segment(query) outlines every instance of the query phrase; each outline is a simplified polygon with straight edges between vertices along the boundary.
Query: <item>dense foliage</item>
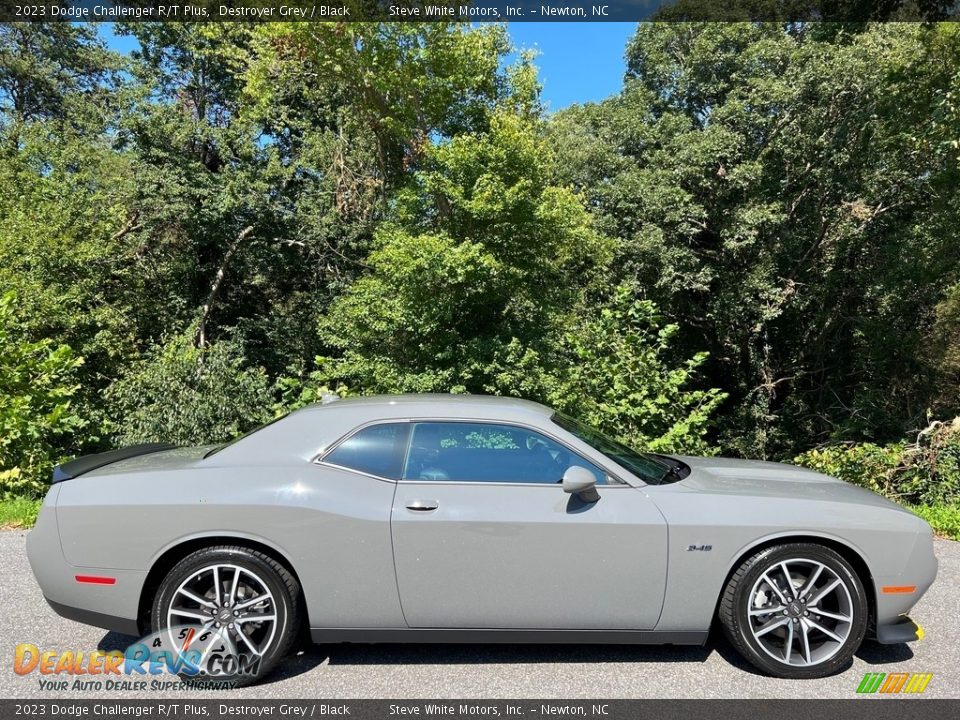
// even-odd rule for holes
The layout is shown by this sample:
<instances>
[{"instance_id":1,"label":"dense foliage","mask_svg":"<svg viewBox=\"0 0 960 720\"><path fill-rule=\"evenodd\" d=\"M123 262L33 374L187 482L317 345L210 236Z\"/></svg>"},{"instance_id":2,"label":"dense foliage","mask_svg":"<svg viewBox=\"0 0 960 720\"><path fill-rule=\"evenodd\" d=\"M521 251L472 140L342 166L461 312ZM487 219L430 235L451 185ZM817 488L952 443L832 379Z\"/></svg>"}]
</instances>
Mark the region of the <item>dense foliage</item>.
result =
<instances>
[{"instance_id":1,"label":"dense foliage","mask_svg":"<svg viewBox=\"0 0 960 720\"><path fill-rule=\"evenodd\" d=\"M711 352L704 378L730 392L721 438L723 446L747 455L774 458L827 438L888 441L923 423L928 408L951 413L956 407L956 287L960 246L955 231L960 205L957 141L960 131L956 100L960 77L960 34L957 27L883 24L866 27L715 24L642 25L627 48L628 69L624 92L606 102L562 112L551 126L556 146L570 148L561 175L588 194L602 231L618 239L617 277L633 280L680 328L680 347Z\"/></svg>"},{"instance_id":2,"label":"dense foliage","mask_svg":"<svg viewBox=\"0 0 960 720\"><path fill-rule=\"evenodd\" d=\"M794 462L849 482L863 486L892 498L931 506L960 504L960 417L949 423L935 422L919 433L913 440L880 446L871 443L831 445L809 451L795 458Z\"/></svg>"},{"instance_id":3,"label":"dense foliage","mask_svg":"<svg viewBox=\"0 0 960 720\"><path fill-rule=\"evenodd\" d=\"M84 424L71 407L71 398L75 393L74 372L82 363L67 345L57 345L50 339L33 340L20 326L15 315L16 297L12 292L0 297L0 498L12 494L34 494L44 488L54 462L61 453L57 446L62 439L83 428Z\"/></svg>"},{"instance_id":4,"label":"dense foliage","mask_svg":"<svg viewBox=\"0 0 960 720\"><path fill-rule=\"evenodd\" d=\"M928 503L956 496L956 438L937 432L913 450L900 439L960 410L960 28L950 24L642 24L629 44L623 91L603 102L545 114L531 56L513 51L504 26L435 23L120 24L139 46L126 58L109 51L89 24L0 24L0 288L17 294L3 305L0 462L4 491L40 492L51 463L61 456L147 439L188 443L223 440L320 395L408 391L499 393L543 400L642 447L784 459L820 445L804 462Z\"/></svg>"},{"instance_id":5,"label":"dense foliage","mask_svg":"<svg viewBox=\"0 0 960 720\"><path fill-rule=\"evenodd\" d=\"M273 400L268 379L261 368L245 367L241 347L227 339L198 349L189 339L181 335L162 345L152 348L146 357L133 363L127 372L107 389L105 397L121 420L112 431L117 443L167 442L182 445L192 445L229 440L254 425L264 423L272 417Z\"/></svg>"}]
</instances>

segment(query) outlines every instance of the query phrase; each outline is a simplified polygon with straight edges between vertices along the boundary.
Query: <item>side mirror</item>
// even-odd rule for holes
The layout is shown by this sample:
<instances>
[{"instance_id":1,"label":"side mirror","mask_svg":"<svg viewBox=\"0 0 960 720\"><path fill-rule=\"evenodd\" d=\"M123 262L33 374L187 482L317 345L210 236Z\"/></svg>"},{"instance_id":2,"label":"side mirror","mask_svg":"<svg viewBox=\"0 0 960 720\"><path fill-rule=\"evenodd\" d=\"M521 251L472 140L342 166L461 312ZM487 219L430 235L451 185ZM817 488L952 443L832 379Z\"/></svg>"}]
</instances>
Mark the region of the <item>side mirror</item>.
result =
<instances>
[{"instance_id":1,"label":"side mirror","mask_svg":"<svg viewBox=\"0 0 960 720\"><path fill-rule=\"evenodd\" d=\"M582 501L591 503L599 500L600 496L596 488L596 476L592 472L585 468L580 466L571 466L565 472L562 479L562 487L564 492L577 495Z\"/></svg>"}]
</instances>

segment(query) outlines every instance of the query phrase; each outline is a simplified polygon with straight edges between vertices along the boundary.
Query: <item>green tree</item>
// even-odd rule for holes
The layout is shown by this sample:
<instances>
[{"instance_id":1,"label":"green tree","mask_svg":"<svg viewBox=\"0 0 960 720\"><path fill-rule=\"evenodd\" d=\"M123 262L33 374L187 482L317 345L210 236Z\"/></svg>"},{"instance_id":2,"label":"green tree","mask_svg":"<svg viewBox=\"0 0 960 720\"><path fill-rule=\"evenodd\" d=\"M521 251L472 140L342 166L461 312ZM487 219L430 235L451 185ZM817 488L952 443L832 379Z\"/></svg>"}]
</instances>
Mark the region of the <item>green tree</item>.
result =
<instances>
[{"instance_id":1,"label":"green tree","mask_svg":"<svg viewBox=\"0 0 960 720\"><path fill-rule=\"evenodd\" d=\"M249 58L251 28L241 24L210 26L191 24L133 23L123 29L136 37L140 48L133 55L127 105L119 120L118 145L130 157L137 184L128 204L144 254L155 270L155 291L159 302L150 306L156 318L147 340L156 341L164 333L192 328L197 347L209 345L219 330L232 328L261 308L276 304L275 282L283 291L282 272L296 276L285 256L282 190L287 177L273 145L263 141L262 126L244 115L243 78Z\"/></svg>"},{"instance_id":2,"label":"green tree","mask_svg":"<svg viewBox=\"0 0 960 720\"><path fill-rule=\"evenodd\" d=\"M475 392L516 395L548 401L640 446L663 449L709 450L704 439L710 416L723 397L717 390L698 391L689 387L690 378L706 357L701 354L677 364L667 348L677 326L663 325L651 303L635 300L635 290L623 286L607 300L601 291L613 243L595 231L579 196L549 182L553 154L535 123L507 110L492 116L489 132L459 136L433 149L414 186L403 194L397 222L382 229L367 263L371 269L335 302L321 324L321 336L338 352L313 376L316 383L364 392Z\"/></svg>"},{"instance_id":3,"label":"green tree","mask_svg":"<svg viewBox=\"0 0 960 720\"><path fill-rule=\"evenodd\" d=\"M937 416L957 415L960 193L959 30L953 24L645 23L628 44L624 90L611 99L545 117L531 57L513 62L504 26L434 23L119 24L140 46L127 60L109 52L88 24L11 24L0 28L0 185L17 190L0 195L0 286L18 295L16 342L66 344L87 360L70 371L72 412L88 421L86 444L93 450L105 422L110 443L165 437L181 443L230 436L265 418L273 404L300 405L327 387L341 393L412 390L506 393L548 400L631 442L650 447L785 457L830 440L869 441L882 448ZM181 408L163 394L164 383L181 388L198 409ZM69 434L46 437L52 455L77 449Z\"/></svg>"},{"instance_id":4,"label":"green tree","mask_svg":"<svg viewBox=\"0 0 960 720\"><path fill-rule=\"evenodd\" d=\"M106 50L93 28L65 23L38 24L7 24L0 29L0 186L11 191L0 194L0 286L20 297L18 320L28 337L49 339L72 347L88 361L75 372L79 389L74 399L76 412L90 421L89 431L95 439L100 401L99 393L130 350L149 281L144 281L132 236L123 230L128 221L126 194L132 181L126 159L112 149L108 132L119 103L115 72L121 65L118 56Z\"/></svg>"},{"instance_id":5,"label":"green tree","mask_svg":"<svg viewBox=\"0 0 960 720\"><path fill-rule=\"evenodd\" d=\"M680 327L676 345L686 353L708 350L711 356L703 368L703 387L719 385L731 393L722 443L735 452L764 457L779 456L829 438L893 439L922 421L933 383L918 354L942 287L953 283L960 247L948 227L957 222L957 157L948 151L951 130L931 120L950 116L943 104L954 86L960 49L956 33L945 26L899 25L836 26L761 24L643 23L627 48L628 69L623 93L606 102L561 113L551 125L555 145L563 150L558 177L587 193L601 230L618 239L618 277L635 283Z\"/></svg>"},{"instance_id":6,"label":"green tree","mask_svg":"<svg viewBox=\"0 0 960 720\"><path fill-rule=\"evenodd\" d=\"M0 23L0 112L5 126L43 119L54 119L75 123L84 118L94 102L103 100L103 86L110 76L110 71L117 68L116 56L108 51L97 37L95 26L87 24L54 22L46 23Z\"/></svg>"},{"instance_id":7,"label":"green tree","mask_svg":"<svg viewBox=\"0 0 960 720\"><path fill-rule=\"evenodd\" d=\"M524 87L518 70L503 68L509 45L504 27L431 22L427 23L266 24L257 28L253 41L253 58L245 75L246 112L257 121L287 170L287 224L284 237L287 253L297 261L287 264L275 284L284 294L284 301L273 317L262 346L287 345L295 338L299 352L286 354L286 364L301 377L310 367L312 358L327 351L314 329L331 302L362 274L376 231L393 218L396 198L426 161L432 144L465 133L486 130L491 109L501 102L535 105L535 93L528 79ZM290 333L274 341L277 325L289 316ZM307 331L310 336L294 336L294 330ZM251 328L244 326L246 335L256 337Z\"/></svg>"},{"instance_id":8,"label":"green tree","mask_svg":"<svg viewBox=\"0 0 960 720\"><path fill-rule=\"evenodd\" d=\"M371 391L515 392L533 389L525 380L519 388L511 371L518 357L547 355L560 323L598 273L609 253L609 241L593 231L589 217L576 195L547 181L550 149L528 120L506 111L493 115L488 132L462 135L431 149L425 169L416 175L416 184L401 196L398 220L379 231L374 250L365 262L371 270L335 302L321 323L321 335L339 354L326 365L327 378Z\"/></svg>"},{"instance_id":9,"label":"green tree","mask_svg":"<svg viewBox=\"0 0 960 720\"><path fill-rule=\"evenodd\" d=\"M637 300L634 288L621 284L608 301L586 308L573 327L567 331L560 346L565 356L551 380L547 398L550 404L636 447L665 452L681 452L689 454L714 454L717 450L707 438L715 412L727 395L716 389L697 390L692 383L707 357L705 352L677 364L673 357L670 346L679 329L676 324L665 324L655 306L649 300Z\"/></svg>"},{"instance_id":10,"label":"green tree","mask_svg":"<svg viewBox=\"0 0 960 720\"><path fill-rule=\"evenodd\" d=\"M152 441L191 445L219 442L231 439L272 418L273 399L269 381L262 369L248 367L238 344L223 339L200 349L196 348L191 335L181 335L151 349L141 360L131 364L127 372L108 389L107 396L115 416L111 434L119 445Z\"/></svg>"},{"instance_id":11,"label":"green tree","mask_svg":"<svg viewBox=\"0 0 960 720\"><path fill-rule=\"evenodd\" d=\"M40 496L48 484L52 467L65 453L65 448L76 447L74 435L85 426L71 406L71 399L78 387L75 383L75 371L83 362L67 345L58 345L50 339L33 339L26 335L16 316L17 296L10 291L0 298L0 496L15 495Z\"/></svg>"}]
</instances>

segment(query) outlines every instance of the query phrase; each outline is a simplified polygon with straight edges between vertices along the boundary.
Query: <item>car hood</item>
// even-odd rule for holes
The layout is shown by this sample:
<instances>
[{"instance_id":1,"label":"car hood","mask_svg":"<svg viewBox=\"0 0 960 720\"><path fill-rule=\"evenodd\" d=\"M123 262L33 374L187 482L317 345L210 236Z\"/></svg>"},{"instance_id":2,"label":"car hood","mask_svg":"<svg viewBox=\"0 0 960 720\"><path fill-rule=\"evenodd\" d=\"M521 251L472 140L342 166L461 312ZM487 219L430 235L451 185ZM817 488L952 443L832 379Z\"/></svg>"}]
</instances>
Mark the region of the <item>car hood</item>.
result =
<instances>
[{"instance_id":1,"label":"car hood","mask_svg":"<svg viewBox=\"0 0 960 720\"><path fill-rule=\"evenodd\" d=\"M682 456L674 456L691 467L691 474L678 484L688 489L706 493L762 497L806 499L871 505L907 511L876 493L809 469L783 463L725 458L706 458Z\"/></svg>"}]
</instances>

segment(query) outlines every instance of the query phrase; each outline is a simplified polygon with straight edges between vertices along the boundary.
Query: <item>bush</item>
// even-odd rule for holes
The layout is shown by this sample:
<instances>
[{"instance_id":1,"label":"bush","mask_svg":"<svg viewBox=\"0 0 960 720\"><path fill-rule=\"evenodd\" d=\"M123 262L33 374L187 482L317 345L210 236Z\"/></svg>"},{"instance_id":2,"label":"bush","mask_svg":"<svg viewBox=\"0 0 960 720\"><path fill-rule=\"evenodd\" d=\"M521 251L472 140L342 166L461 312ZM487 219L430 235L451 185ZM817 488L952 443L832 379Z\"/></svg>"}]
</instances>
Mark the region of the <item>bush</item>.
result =
<instances>
[{"instance_id":1,"label":"bush","mask_svg":"<svg viewBox=\"0 0 960 720\"><path fill-rule=\"evenodd\" d=\"M29 528L34 526L43 500L19 496L7 497L0 500L0 528L9 529Z\"/></svg>"},{"instance_id":2,"label":"bush","mask_svg":"<svg viewBox=\"0 0 960 720\"><path fill-rule=\"evenodd\" d=\"M246 367L242 350L237 343L222 341L201 350L194 347L189 336L180 336L163 345L156 347L124 377L113 384L106 393L113 418L112 433L117 444L159 441L183 445L201 444L228 440L273 418L273 400L268 379L262 369Z\"/></svg>"},{"instance_id":3,"label":"bush","mask_svg":"<svg viewBox=\"0 0 960 720\"><path fill-rule=\"evenodd\" d=\"M838 445L827 446L809 451L794 458L793 462L825 474L869 489L884 495L890 496L895 495L894 476L901 463L903 449L901 445L880 446L870 443L847 443Z\"/></svg>"},{"instance_id":4,"label":"bush","mask_svg":"<svg viewBox=\"0 0 960 720\"><path fill-rule=\"evenodd\" d=\"M691 358L678 362L671 359L671 343L679 328L673 324L665 324L655 305L649 301L636 299L635 289L621 284L603 307L582 314L579 321L564 337L560 349L563 358L558 368L547 381L547 403L635 447L654 451L709 455L717 452L705 439L714 411L727 396L716 389L701 390L692 387L697 371L707 358L707 353L697 353Z\"/></svg>"},{"instance_id":5,"label":"bush","mask_svg":"<svg viewBox=\"0 0 960 720\"><path fill-rule=\"evenodd\" d=\"M321 370L308 374L306 378L294 376L283 376L277 379L275 389L280 394L280 399L276 406L277 413L290 412L310 404L321 403L325 397L332 395L342 398L358 396L357 393L347 386L342 384L332 387L323 382L324 374ZM317 363L322 364L325 358L317 358Z\"/></svg>"},{"instance_id":6,"label":"bush","mask_svg":"<svg viewBox=\"0 0 960 720\"><path fill-rule=\"evenodd\" d=\"M925 504L955 503L960 501L960 418L956 418L950 423L934 423L918 437L917 442L905 450L904 467L898 478L899 492L917 502Z\"/></svg>"},{"instance_id":7,"label":"bush","mask_svg":"<svg viewBox=\"0 0 960 720\"><path fill-rule=\"evenodd\" d=\"M73 371L83 362L67 345L56 345L49 338L36 341L27 338L15 316L16 297L12 292L0 297L0 496L7 497L13 495L36 497L45 492L53 465L59 460L75 432L85 425L73 411L70 400L78 388L74 381Z\"/></svg>"},{"instance_id":8,"label":"bush","mask_svg":"<svg viewBox=\"0 0 960 720\"><path fill-rule=\"evenodd\" d=\"M897 500L926 505L940 505L960 502L960 417L950 423L934 422L911 443L905 442L881 446L868 443L835 445L813 450L793 458L795 463L870 489Z\"/></svg>"},{"instance_id":9,"label":"bush","mask_svg":"<svg viewBox=\"0 0 960 720\"><path fill-rule=\"evenodd\" d=\"M931 506L927 505L911 506L911 510L928 522L935 532L956 540L960 540L960 503L951 505L939 505Z\"/></svg>"},{"instance_id":10,"label":"bush","mask_svg":"<svg viewBox=\"0 0 960 720\"><path fill-rule=\"evenodd\" d=\"M471 358L459 358L447 372L430 369L430 360L409 352L401 361L359 349L361 345L352 343L346 355L338 359L316 358L319 369L306 378L284 377L277 381L283 407L290 409L320 400L326 392L345 396L381 392L473 392L520 397L542 402L579 419L635 447L655 451L713 455L718 450L706 440L715 410L727 396L716 389L695 389L694 381L708 354L700 352L688 359L677 359L671 345L679 327L665 323L654 303L637 298L636 288L623 283L595 306L580 305L569 314L564 332L548 339L553 351L545 357L516 338L504 342L493 359L484 360L479 352ZM467 387L449 378L462 378L487 378L479 387ZM364 300L362 307L382 307L385 303ZM426 354L435 359L441 355L433 350Z\"/></svg>"}]
</instances>

